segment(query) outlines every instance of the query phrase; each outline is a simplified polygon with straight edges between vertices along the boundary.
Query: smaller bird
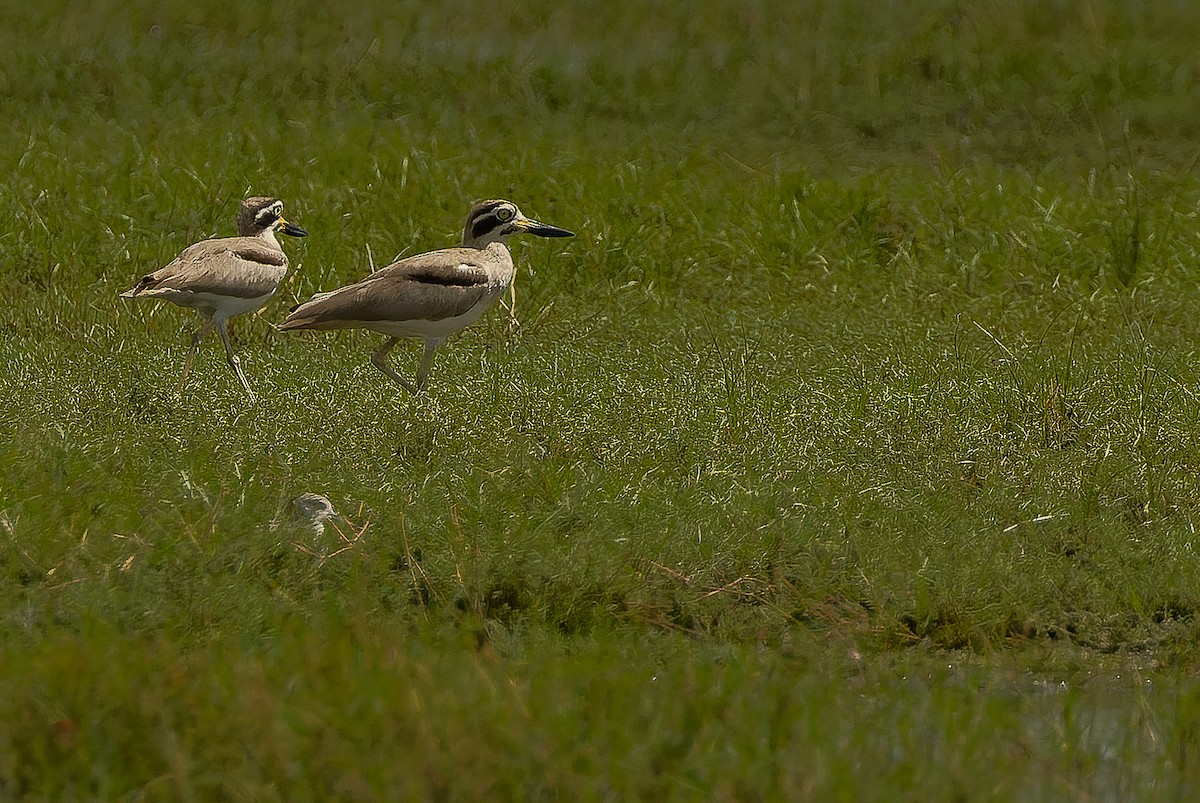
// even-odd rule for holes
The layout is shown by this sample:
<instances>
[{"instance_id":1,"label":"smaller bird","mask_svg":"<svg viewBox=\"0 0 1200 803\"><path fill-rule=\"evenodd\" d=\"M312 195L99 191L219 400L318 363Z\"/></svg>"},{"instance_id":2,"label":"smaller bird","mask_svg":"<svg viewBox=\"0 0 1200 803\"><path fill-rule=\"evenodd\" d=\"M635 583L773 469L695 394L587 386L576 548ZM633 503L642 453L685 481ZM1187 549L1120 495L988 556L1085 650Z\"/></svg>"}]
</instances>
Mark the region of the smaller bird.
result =
<instances>
[{"instance_id":1,"label":"smaller bird","mask_svg":"<svg viewBox=\"0 0 1200 803\"><path fill-rule=\"evenodd\" d=\"M358 283L315 296L294 308L278 328L285 331L305 329L324 330L362 328L390 336L372 355L372 363L387 376L416 396L425 387L436 350L448 337L475 322L511 284L516 270L506 243L510 236L522 232L548 238L573 236L573 232L526 218L513 202L496 198L475 204L467 217L462 246L433 251L405 258L375 272ZM414 383L402 378L387 360L387 353L404 337L422 337L426 347Z\"/></svg>"},{"instance_id":2,"label":"smaller bird","mask_svg":"<svg viewBox=\"0 0 1200 803\"><path fill-rule=\"evenodd\" d=\"M275 293L288 270L289 262L276 237L277 230L294 237L305 237L309 232L283 218L283 201L269 197L252 197L243 201L237 218L238 236L204 240L189 247L165 267L143 276L133 288L119 296L128 299L147 298L160 299L194 309L204 318L205 324L194 334L179 382L180 389L184 385L201 341L211 329L216 328L226 351L227 360L252 402L255 396L232 349L227 328L227 320L236 315L257 310L266 304Z\"/></svg>"},{"instance_id":3,"label":"smaller bird","mask_svg":"<svg viewBox=\"0 0 1200 803\"><path fill-rule=\"evenodd\" d=\"M319 535L325 531L325 522L339 517L330 500L319 494L309 492L298 495L293 501L291 518L292 522Z\"/></svg>"}]
</instances>

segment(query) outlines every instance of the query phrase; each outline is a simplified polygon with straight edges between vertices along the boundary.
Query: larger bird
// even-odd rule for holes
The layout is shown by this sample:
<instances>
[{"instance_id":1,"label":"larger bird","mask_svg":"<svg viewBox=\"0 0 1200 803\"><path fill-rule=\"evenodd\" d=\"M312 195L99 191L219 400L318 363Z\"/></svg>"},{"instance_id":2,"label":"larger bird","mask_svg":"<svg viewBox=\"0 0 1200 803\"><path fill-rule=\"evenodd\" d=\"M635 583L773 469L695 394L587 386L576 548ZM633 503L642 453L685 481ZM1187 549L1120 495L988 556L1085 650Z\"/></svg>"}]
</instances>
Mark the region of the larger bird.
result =
<instances>
[{"instance_id":1,"label":"larger bird","mask_svg":"<svg viewBox=\"0 0 1200 803\"><path fill-rule=\"evenodd\" d=\"M318 295L294 308L279 326L281 330L315 329L320 330L363 328L390 336L372 355L372 363L383 373L415 395L425 387L436 350L446 338L476 321L511 284L516 270L506 242L510 236L521 232L543 237L570 237L573 232L526 218L512 201L488 199L473 206L466 220L462 246L429 252L406 258L377 271L356 284ZM402 378L387 360L387 355L402 337L421 337L426 347L414 383Z\"/></svg>"},{"instance_id":2,"label":"larger bird","mask_svg":"<svg viewBox=\"0 0 1200 803\"><path fill-rule=\"evenodd\" d=\"M237 220L239 236L204 240L189 247L165 267L142 277L135 287L121 294L122 299L146 298L161 299L196 310L206 321L194 335L179 383L183 387L202 339L215 327L224 346L228 363L252 401L254 394L242 371L229 339L226 322L230 317L259 309L270 300L287 273L289 262L276 237L277 230L294 237L308 236L304 229L283 219L283 201L267 197L252 197L242 203Z\"/></svg>"}]
</instances>

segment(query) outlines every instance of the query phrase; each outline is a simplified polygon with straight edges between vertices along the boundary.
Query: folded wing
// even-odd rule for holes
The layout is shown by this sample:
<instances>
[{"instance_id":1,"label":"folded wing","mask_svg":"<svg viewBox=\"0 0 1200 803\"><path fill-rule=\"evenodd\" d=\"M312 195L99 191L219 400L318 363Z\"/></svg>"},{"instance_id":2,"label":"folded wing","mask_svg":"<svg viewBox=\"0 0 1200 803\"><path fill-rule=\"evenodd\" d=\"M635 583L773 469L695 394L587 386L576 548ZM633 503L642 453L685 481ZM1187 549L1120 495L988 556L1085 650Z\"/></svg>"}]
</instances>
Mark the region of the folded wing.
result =
<instances>
[{"instance_id":1,"label":"folded wing","mask_svg":"<svg viewBox=\"0 0 1200 803\"><path fill-rule=\"evenodd\" d=\"M121 296L131 298L145 293L153 296L158 291L181 293L211 294L240 298L254 298L274 292L286 273L288 262L284 254L255 238L243 238L239 237L208 240L192 245L166 266L142 277L136 286Z\"/></svg>"},{"instance_id":2,"label":"folded wing","mask_svg":"<svg viewBox=\"0 0 1200 803\"><path fill-rule=\"evenodd\" d=\"M478 260L479 252L474 249L445 249L403 260L380 270L358 283L316 296L295 308L278 328L283 329L337 329L354 322L412 321L437 321L466 314L492 292L487 272Z\"/></svg>"}]
</instances>

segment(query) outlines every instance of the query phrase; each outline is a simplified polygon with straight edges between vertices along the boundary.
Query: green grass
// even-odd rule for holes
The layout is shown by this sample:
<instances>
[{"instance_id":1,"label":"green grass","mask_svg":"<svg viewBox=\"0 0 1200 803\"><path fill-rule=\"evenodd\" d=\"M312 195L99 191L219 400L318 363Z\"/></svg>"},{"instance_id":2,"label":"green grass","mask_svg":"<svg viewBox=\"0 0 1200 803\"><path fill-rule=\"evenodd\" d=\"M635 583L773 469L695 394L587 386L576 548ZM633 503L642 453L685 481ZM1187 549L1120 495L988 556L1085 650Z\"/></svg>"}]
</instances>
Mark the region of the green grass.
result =
<instances>
[{"instance_id":1,"label":"green grass","mask_svg":"<svg viewBox=\"0 0 1200 803\"><path fill-rule=\"evenodd\" d=\"M0 573L0 799L812 799L1191 799L1200 785L1200 555L1200 394L1197 180L1200 11L1147 4L913 4L633 3L243 4L220 12L172 0L163 3L31 4L1 12L0 213ZM413 399L371 367L372 334L285 335L270 329L293 299L349 282L393 258L454 243L471 200L510 196L530 216L577 231L575 240L517 240L519 327L499 308L441 349L427 394ZM196 320L170 305L124 305L116 294L202 236L231 234L237 201L248 194L277 194L312 237L285 243L296 269L277 301L234 326L238 350L260 403L248 405L215 340L204 345L183 395L174 387ZM347 518L320 536L289 523L290 501L302 492L323 492ZM402 373L414 370L417 348L394 352Z\"/></svg>"}]
</instances>

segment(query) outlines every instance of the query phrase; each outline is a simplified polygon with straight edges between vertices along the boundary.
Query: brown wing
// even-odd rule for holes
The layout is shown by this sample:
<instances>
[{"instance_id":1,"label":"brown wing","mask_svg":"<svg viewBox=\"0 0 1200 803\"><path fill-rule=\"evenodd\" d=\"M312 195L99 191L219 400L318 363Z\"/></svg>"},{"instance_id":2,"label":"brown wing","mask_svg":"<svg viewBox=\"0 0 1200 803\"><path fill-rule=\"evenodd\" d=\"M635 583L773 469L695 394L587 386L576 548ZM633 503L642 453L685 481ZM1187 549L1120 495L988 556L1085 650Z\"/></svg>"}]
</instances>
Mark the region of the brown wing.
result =
<instances>
[{"instance_id":1,"label":"brown wing","mask_svg":"<svg viewBox=\"0 0 1200 803\"><path fill-rule=\"evenodd\" d=\"M436 321L465 314L489 293L489 275L479 261L480 252L474 249L454 248L414 256L380 270L358 283L316 296L295 308L279 327L283 329L336 328L344 322L401 321L415 320Z\"/></svg>"},{"instance_id":2,"label":"brown wing","mask_svg":"<svg viewBox=\"0 0 1200 803\"><path fill-rule=\"evenodd\" d=\"M275 291L286 273L288 262L283 252L272 248L257 238L237 237L207 240L190 246L168 265L143 277L135 287L123 295L127 297L135 297L141 293L159 290L196 293L208 293L241 298L254 298Z\"/></svg>"}]
</instances>

